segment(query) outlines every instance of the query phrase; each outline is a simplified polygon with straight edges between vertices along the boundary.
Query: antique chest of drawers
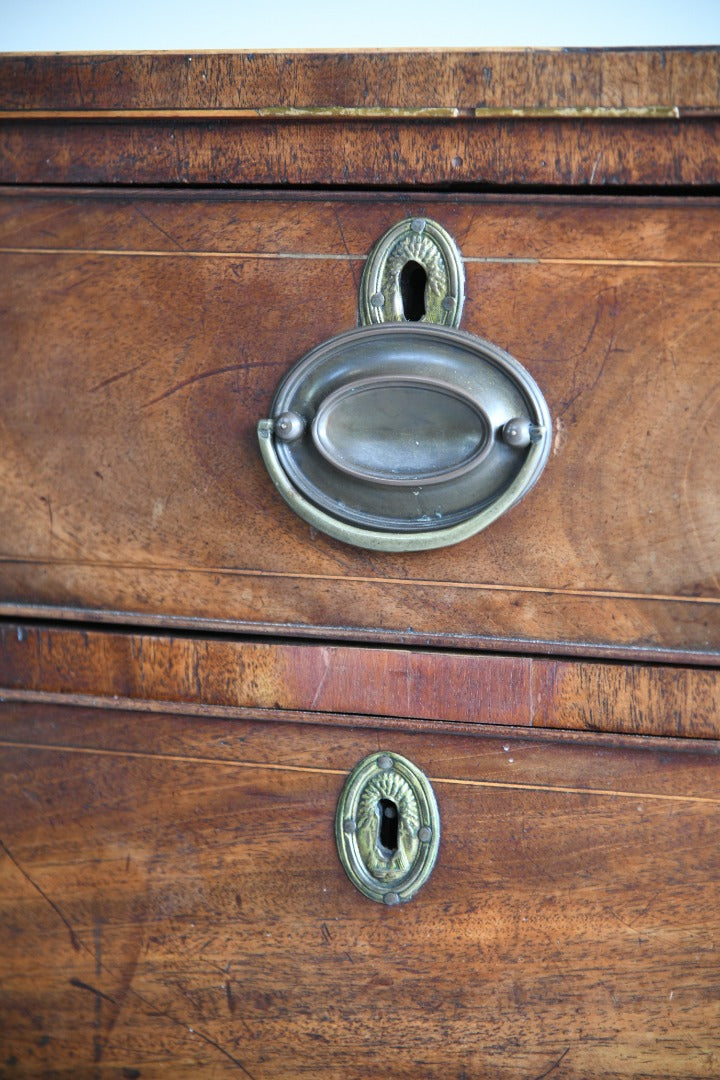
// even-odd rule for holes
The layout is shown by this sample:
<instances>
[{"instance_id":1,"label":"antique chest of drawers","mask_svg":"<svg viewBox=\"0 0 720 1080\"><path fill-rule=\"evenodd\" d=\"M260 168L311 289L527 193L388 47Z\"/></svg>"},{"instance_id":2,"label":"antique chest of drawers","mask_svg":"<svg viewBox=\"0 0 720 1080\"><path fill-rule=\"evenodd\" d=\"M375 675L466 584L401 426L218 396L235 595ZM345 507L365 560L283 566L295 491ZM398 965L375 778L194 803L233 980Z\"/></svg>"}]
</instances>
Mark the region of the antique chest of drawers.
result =
<instances>
[{"instance_id":1,"label":"antique chest of drawers","mask_svg":"<svg viewBox=\"0 0 720 1080\"><path fill-rule=\"evenodd\" d=\"M0 59L0 717L0 1076L335 1078L717 1077L720 1073L719 769L720 705L720 380L720 52L700 50L7 57ZM471 396L475 360L491 385L508 376L521 413L537 390L547 408L515 437L483 394ZM534 455L545 467L486 529L484 515ZM370 255L389 234L409 246L374 279ZM291 472L283 499L265 468L268 446ZM309 354L305 369L328 374L315 405L295 366ZM454 503L496 461L495 492ZM448 237L460 260L452 278L445 250L432 237ZM427 799L403 763L407 758L430 783Z\"/></svg>"}]
</instances>

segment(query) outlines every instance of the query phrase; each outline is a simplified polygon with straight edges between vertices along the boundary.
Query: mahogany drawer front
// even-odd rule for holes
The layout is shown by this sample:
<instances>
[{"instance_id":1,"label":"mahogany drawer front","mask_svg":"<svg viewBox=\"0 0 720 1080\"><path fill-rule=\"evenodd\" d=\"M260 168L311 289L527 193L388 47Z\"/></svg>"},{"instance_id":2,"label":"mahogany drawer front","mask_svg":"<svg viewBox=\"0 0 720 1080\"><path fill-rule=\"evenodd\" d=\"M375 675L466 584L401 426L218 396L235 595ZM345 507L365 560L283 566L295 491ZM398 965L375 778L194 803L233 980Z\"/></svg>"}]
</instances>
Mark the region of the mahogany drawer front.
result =
<instances>
[{"instance_id":1,"label":"mahogany drawer front","mask_svg":"<svg viewBox=\"0 0 720 1080\"><path fill-rule=\"evenodd\" d=\"M0 982L5 1076L143 1076L240 1073L261 1080L279 1077L386 1078L390 1056L395 1077L536 1077L553 1068L563 1077L718 1076L717 996L719 807L716 750L588 745L542 735L459 737L377 731L370 720L349 731L316 726L6 704L0 712L0 801L2 805ZM411 903L390 909L366 899L348 882L338 860L333 833L335 805L346 774L363 756L380 748L402 753L426 771L433 784L442 820L441 847L433 875Z\"/></svg>"},{"instance_id":2,"label":"mahogany drawer front","mask_svg":"<svg viewBox=\"0 0 720 1080\"><path fill-rule=\"evenodd\" d=\"M362 716L371 716L385 728L459 733L486 728L603 732L620 736L645 735L708 740L720 738L720 671L716 668L610 663L600 661L289 641L255 640L66 626L8 623L0 625L0 699L63 703L241 719L264 715L298 722L353 727Z\"/></svg>"},{"instance_id":3,"label":"mahogany drawer front","mask_svg":"<svg viewBox=\"0 0 720 1080\"><path fill-rule=\"evenodd\" d=\"M718 653L720 534L716 494L719 450L715 343L720 335L718 239L720 216L713 200L407 194L394 195L4 189L0 232L4 352L2 398L4 512L0 521L0 585L3 613L413 643L543 650L713 662ZM278 499L260 460L255 429L282 374L315 344L355 325L359 276L372 243L393 223L418 214L438 220L457 239L465 259L468 292L462 327L503 346L527 367L547 397L554 423L554 448L544 475L523 502L481 534L452 548L413 554L370 553L317 534Z\"/></svg>"}]
</instances>

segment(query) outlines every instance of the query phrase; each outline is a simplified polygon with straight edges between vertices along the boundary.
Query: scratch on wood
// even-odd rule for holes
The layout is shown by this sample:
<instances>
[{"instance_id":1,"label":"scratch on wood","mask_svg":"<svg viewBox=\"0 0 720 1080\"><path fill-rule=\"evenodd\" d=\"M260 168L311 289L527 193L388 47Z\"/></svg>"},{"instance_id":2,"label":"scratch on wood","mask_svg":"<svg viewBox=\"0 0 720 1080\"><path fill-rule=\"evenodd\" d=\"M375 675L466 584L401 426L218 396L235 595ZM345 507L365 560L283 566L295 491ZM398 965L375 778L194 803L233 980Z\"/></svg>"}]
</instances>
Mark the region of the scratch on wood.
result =
<instances>
[{"instance_id":1,"label":"scratch on wood","mask_svg":"<svg viewBox=\"0 0 720 1080\"><path fill-rule=\"evenodd\" d=\"M52 506L52 501L50 496L40 496L40 501L45 504L48 511L50 535L54 538L54 522Z\"/></svg>"},{"instance_id":2,"label":"scratch on wood","mask_svg":"<svg viewBox=\"0 0 720 1080\"><path fill-rule=\"evenodd\" d=\"M69 933L71 945L75 951L80 951L81 945L71 924L57 905L40 887L27 872L10 851L1 838L0 840L0 847L21 874L49 905L65 925Z\"/></svg>"},{"instance_id":3,"label":"scratch on wood","mask_svg":"<svg viewBox=\"0 0 720 1080\"><path fill-rule=\"evenodd\" d=\"M60 909L43 891L24 869L8 848L4 841L0 838L0 848L27 881L53 909L69 931L71 943L76 951L83 951L89 954L102 972L112 976L116 974L106 966L100 957L79 941L70 923ZM177 1026L190 1031L204 1041L215 1048L234 1064L251 1080L256 1080L248 1069L222 1046L205 1033L189 1027L186 1023L164 1010L155 1010L153 1004L132 987L128 987L128 993L142 1003L148 1011L148 1015L152 1015L165 1018ZM110 996L77 978L71 978L69 984L101 997L116 1006L116 1001Z\"/></svg>"},{"instance_id":4,"label":"scratch on wood","mask_svg":"<svg viewBox=\"0 0 720 1080\"><path fill-rule=\"evenodd\" d=\"M143 404L141 408L147 408L164 400L178 392L196 383L216 376L246 369L264 367L271 367L276 365L277 361L273 360L261 361L237 363L198 373L189 377Z\"/></svg>"},{"instance_id":5,"label":"scratch on wood","mask_svg":"<svg viewBox=\"0 0 720 1080\"><path fill-rule=\"evenodd\" d=\"M181 251L185 251L180 243L169 233L164 229L146 212L142 208L138 203L134 203L133 208L140 216L167 238L175 247Z\"/></svg>"},{"instance_id":6,"label":"scratch on wood","mask_svg":"<svg viewBox=\"0 0 720 1080\"><path fill-rule=\"evenodd\" d=\"M355 289L359 294L359 283L353 257L350 252L345 238L337 206L333 206L333 211L341 241L346 255L348 259Z\"/></svg>"},{"instance_id":7,"label":"scratch on wood","mask_svg":"<svg viewBox=\"0 0 720 1080\"><path fill-rule=\"evenodd\" d=\"M639 929L620 917L614 910L608 907L606 910L612 917L624 927L629 930L639 938L642 933Z\"/></svg>"},{"instance_id":8,"label":"scratch on wood","mask_svg":"<svg viewBox=\"0 0 720 1080\"><path fill-rule=\"evenodd\" d=\"M602 374L609 357L614 350L615 340L615 334L613 330L598 371L589 386L578 385L578 361L584 358L592 343L601 320L607 310L613 319L617 309L617 289L613 286L599 291L596 296L596 306L593 321L584 343L578 352L567 356L567 360L573 362L572 381L572 387L569 395L559 412L558 419L564 415L582 394L589 393L594 389ZM606 293L612 293L612 298L608 307L606 299Z\"/></svg>"},{"instance_id":9,"label":"scratch on wood","mask_svg":"<svg viewBox=\"0 0 720 1080\"><path fill-rule=\"evenodd\" d=\"M214 1047L232 1062L251 1080L256 1080L253 1076L242 1063L231 1054L220 1044L204 1033L199 1031L191 1026L187 1026L187 1030L192 1034L196 1035L210 1045Z\"/></svg>"},{"instance_id":10,"label":"scratch on wood","mask_svg":"<svg viewBox=\"0 0 720 1080\"><path fill-rule=\"evenodd\" d=\"M69 980L69 984L77 988L83 989L112 1004L115 1005L116 1003L115 999L102 991L79 979L74 977Z\"/></svg>"},{"instance_id":11,"label":"scratch on wood","mask_svg":"<svg viewBox=\"0 0 720 1080\"><path fill-rule=\"evenodd\" d=\"M142 361L137 364L129 368L108 377L90 388L91 393L96 392L130 375L142 367L147 361Z\"/></svg>"},{"instance_id":12,"label":"scratch on wood","mask_svg":"<svg viewBox=\"0 0 720 1080\"><path fill-rule=\"evenodd\" d=\"M545 1071L535 1078L535 1080L543 1080L556 1070L570 1051L570 1047L568 1047L554 1063Z\"/></svg>"},{"instance_id":13,"label":"scratch on wood","mask_svg":"<svg viewBox=\"0 0 720 1080\"><path fill-rule=\"evenodd\" d=\"M323 665L323 671L318 683L311 702L309 708L314 710L318 705L323 689L329 675L331 666L331 655L330 650L326 647L321 647L320 653Z\"/></svg>"},{"instance_id":14,"label":"scratch on wood","mask_svg":"<svg viewBox=\"0 0 720 1080\"><path fill-rule=\"evenodd\" d=\"M597 171L602 155L602 151L600 151L597 156L594 163L589 180L590 185L594 182Z\"/></svg>"},{"instance_id":15,"label":"scratch on wood","mask_svg":"<svg viewBox=\"0 0 720 1080\"><path fill-rule=\"evenodd\" d=\"M192 673L195 690L199 701L203 701L203 681L200 669L200 657L199 650L196 650L194 654L192 665Z\"/></svg>"}]
</instances>

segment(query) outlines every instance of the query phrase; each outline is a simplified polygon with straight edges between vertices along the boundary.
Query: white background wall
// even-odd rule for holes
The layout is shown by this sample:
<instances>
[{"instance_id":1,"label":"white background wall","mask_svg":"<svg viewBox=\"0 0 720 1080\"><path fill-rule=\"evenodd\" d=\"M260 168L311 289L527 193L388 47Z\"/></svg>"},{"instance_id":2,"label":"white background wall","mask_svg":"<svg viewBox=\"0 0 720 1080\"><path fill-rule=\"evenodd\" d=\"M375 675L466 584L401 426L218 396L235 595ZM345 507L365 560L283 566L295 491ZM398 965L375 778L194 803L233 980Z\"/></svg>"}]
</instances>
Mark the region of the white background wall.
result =
<instances>
[{"instance_id":1,"label":"white background wall","mask_svg":"<svg viewBox=\"0 0 720 1080\"><path fill-rule=\"evenodd\" d=\"M618 46L720 44L720 0L555 0L420 0L339 0L334 5L327 0L165 0L0 0L0 51L84 51L297 48L587 46Z\"/></svg>"}]
</instances>

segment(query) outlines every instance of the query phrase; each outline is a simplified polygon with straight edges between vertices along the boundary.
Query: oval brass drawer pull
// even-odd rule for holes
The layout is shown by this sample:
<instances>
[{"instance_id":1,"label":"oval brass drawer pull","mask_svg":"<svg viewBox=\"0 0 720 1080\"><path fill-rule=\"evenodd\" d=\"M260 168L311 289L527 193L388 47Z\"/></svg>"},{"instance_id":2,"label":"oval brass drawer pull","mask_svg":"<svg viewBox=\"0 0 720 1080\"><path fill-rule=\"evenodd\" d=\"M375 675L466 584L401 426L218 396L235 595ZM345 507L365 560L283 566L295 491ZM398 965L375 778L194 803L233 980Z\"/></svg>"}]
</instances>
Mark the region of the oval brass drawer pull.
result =
<instances>
[{"instance_id":1,"label":"oval brass drawer pull","mask_svg":"<svg viewBox=\"0 0 720 1080\"><path fill-rule=\"evenodd\" d=\"M493 434L490 422L481 405L459 388L439 381L399 375L362 379L347 384L332 393L321 403L312 425L312 434L316 447L333 466L359 479L406 487L439 483L463 474L475 466L490 449Z\"/></svg>"},{"instance_id":2,"label":"oval brass drawer pull","mask_svg":"<svg viewBox=\"0 0 720 1080\"><path fill-rule=\"evenodd\" d=\"M440 840L440 819L434 794L428 779L412 762L398 754L382 751L368 756L353 769L347 778L338 802L335 823L336 841L341 862L350 880L364 895L377 902L392 905L410 900L427 880L435 864Z\"/></svg>"},{"instance_id":3,"label":"oval brass drawer pull","mask_svg":"<svg viewBox=\"0 0 720 1080\"><path fill-rule=\"evenodd\" d=\"M258 433L263 460L280 494L303 519L332 536L358 546L389 551L408 551L441 547L463 540L490 524L530 490L545 465L550 447L551 421L543 395L523 365L496 345L453 328L462 307L462 261L450 258L451 239L433 223L426 222L420 245L417 218L394 227L370 257L362 280L360 311L367 324L338 335L313 349L288 372L276 391L270 418L259 422ZM411 263L411 278L422 286L422 297L412 296L402 274ZM425 313L417 320L391 321L391 316L410 309Z\"/></svg>"}]
</instances>

